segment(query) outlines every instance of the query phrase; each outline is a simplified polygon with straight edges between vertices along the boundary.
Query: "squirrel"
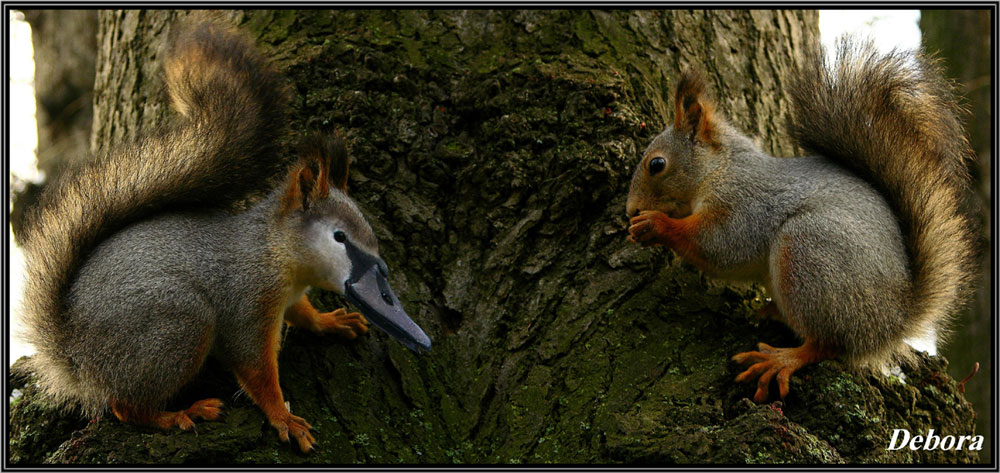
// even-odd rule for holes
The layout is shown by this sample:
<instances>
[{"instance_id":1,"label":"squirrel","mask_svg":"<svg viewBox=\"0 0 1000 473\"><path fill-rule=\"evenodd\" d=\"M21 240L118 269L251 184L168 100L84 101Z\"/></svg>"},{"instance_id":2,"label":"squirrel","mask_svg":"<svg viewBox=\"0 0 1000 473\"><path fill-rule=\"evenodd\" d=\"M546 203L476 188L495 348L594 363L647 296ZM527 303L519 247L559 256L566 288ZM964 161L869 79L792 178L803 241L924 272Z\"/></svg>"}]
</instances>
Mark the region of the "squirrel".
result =
<instances>
[{"instance_id":1,"label":"squirrel","mask_svg":"<svg viewBox=\"0 0 1000 473\"><path fill-rule=\"evenodd\" d=\"M835 67L827 68L823 50L810 54L793 79L791 136L813 156L773 158L723 119L705 93L704 79L690 70L681 74L676 88L673 124L651 141L634 173L626 205L629 240L647 246L665 245L711 277L761 283L772 300L760 312L784 322L803 342L798 348L776 348L760 342L757 350L736 354L731 360L749 367L735 378L736 383L757 380L756 403L766 402L772 380L776 379L781 399L788 395L790 375L805 365L839 356L850 368L877 371L913 361L913 352L903 340L935 338L966 298L974 278L972 229L960 206L969 181L966 164L973 154L963 131L952 83L944 78L938 61L920 52L895 50L881 55L871 41L846 36L837 42Z\"/></svg>"},{"instance_id":2,"label":"squirrel","mask_svg":"<svg viewBox=\"0 0 1000 473\"><path fill-rule=\"evenodd\" d=\"M303 452L316 448L308 421L288 411L279 384L277 357L283 324L354 338L374 323L414 351L430 350L431 340L406 314L387 281L388 268L379 255L376 237L355 202L346 194L349 162L343 139L314 133L301 141L297 159L283 158L280 141L286 129L289 88L273 66L236 30L209 20L182 23L169 40L163 70L171 106L181 116L142 139L112 148L48 185L32 217L35 223L22 238L27 265L27 282L23 311L27 340L38 350L28 363L44 393L64 406L78 406L91 418L109 408L120 421L169 428L192 429L194 419L212 420L220 416L221 400L204 399L181 411L164 412L165 403L197 374L209 353L234 372L239 385L262 410L283 441L294 438ZM343 294L361 313L339 309L321 314L304 295L310 286ZM256 192L266 194L239 211L233 211Z\"/></svg>"}]
</instances>

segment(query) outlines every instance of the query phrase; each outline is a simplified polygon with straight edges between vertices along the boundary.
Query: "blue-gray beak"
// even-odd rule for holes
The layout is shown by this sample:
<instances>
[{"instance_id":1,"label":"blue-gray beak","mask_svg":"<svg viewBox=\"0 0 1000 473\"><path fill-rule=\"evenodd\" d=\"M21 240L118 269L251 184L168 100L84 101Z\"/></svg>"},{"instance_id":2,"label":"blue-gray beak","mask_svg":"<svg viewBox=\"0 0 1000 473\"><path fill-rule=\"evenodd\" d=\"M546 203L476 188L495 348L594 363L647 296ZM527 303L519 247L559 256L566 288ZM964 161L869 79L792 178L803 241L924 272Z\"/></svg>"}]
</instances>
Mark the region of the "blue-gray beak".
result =
<instances>
[{"instance_id":1,"label":"blue-gray beak","mask_svg":"<svg viewBox=\"0 0 1000 473\"><path fill-rule=\"evenodd\" d=\"M432 342L419 326L407 315L387 280L387 267L382 260L359 249L350 242L345 242L348 255L352 262L351 276L345 284L345 295L349 302L360 310L367 320L387 333L415 353L430 351Z\"/></svg>"}]
</instances>

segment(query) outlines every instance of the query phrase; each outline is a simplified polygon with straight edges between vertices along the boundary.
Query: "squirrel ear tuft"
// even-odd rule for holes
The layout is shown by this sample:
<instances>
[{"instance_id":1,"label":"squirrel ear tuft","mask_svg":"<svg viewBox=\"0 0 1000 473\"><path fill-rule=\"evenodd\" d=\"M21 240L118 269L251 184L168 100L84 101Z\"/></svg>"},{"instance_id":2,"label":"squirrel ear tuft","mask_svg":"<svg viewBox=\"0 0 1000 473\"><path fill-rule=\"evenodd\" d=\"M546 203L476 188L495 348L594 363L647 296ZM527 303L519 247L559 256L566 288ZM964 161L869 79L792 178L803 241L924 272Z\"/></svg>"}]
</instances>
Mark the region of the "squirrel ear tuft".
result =
<instances>
[{"instance_id":1,"label":"squirrel ear tuft","mask_svg":"<svg viewBox=\"0 0 1000 473\"><path fill-rule=\"evenodd\" d=\"M347 151L345 142L340 134L336 133L329 141L328 147L330 159L330 165L329 182L346 193L350 163L350 159Z\"/></svg>"},{"instance_id":2,"label":"squirrel ear tuft","mask_svg":"<svg viewBox=\"0 0 1000 473\"><path fill-rule=\"evenodd\" d=\"M302 158L319 166L319 175L316 180L320 183L318 197L325 197L328 193L331 184L346 193L349 164L349 159L344 141L339 134L323 134L316 132L305 136L299 144L299 153Z\"/></svg>"},{"instance_id":3,"label":"squirrel ear tuft","mask_svg":"<svg viewBox=\"0 0 1000 473\"><path fill-rule=\"evenodd\" d=\"M286 189L282 199L281 209L285 214L299 209L308 210L312 199L312 195L316 190L316 179L314 171L309 167L308 163L302 162L294 167L290 173L285 185Z\"/></svg>"},{"instance_id":4,"label":"squirrel ear tuft","mask_svg":"<svg viewBox=\"0 0 1000 473\"><path fill-rule=\"evenodd\" d=\"M315 199L315 195L320 189L320 184L324 181L321 179L317 179L310 167L306 166L300 170L298 177L298 186L301 191L299 198L303 210L309 210L310 203ZM321 168L320 176L323 172Z\"/></svg>"},{"instance_id":5,"label":"squirrel ear tuft","mask_svg":"<svg viewBox=\"0 0 1000 473\"><path fill-rule=\"evenodd\" d=\"M318 169L318 174L315 179L316 185L313 189L313 193L310 197L314 199L325 198L329 193L329 178L331 167L330 138L318 132L313 132L304 137L299 147L299 151L301 158L309 165Z\"/></svg>"},{"instance_id":6,"label":"squirrel ear tuft","mask_svg":"<svg viewBox=\"0 0 1000 473\"><path fill-rule=\"evenodd\" d=\"M303 137L298 148L300 160L290 173L287 183L282 207L286 213L298 209L308 210L311 204L328 196L332 185L346 192L349 162L344 141L339 135L335 136L317 133L313 133Z\"/></svg>"},{"instance_id":7,"label":"squirrel ear tuft","mask_svg":"<svg viewBox=\"0 0 1000 473\"><path fill-rule=\"evenodd\" d=\"M716 138L716 118L714 114L714 106L705 95L704 79L700 74L692 70L686 70L680 75L675 95L675 107L674 130L687 136L692 140L715 147L719 144Z\"/></svg>"}]
</instances>

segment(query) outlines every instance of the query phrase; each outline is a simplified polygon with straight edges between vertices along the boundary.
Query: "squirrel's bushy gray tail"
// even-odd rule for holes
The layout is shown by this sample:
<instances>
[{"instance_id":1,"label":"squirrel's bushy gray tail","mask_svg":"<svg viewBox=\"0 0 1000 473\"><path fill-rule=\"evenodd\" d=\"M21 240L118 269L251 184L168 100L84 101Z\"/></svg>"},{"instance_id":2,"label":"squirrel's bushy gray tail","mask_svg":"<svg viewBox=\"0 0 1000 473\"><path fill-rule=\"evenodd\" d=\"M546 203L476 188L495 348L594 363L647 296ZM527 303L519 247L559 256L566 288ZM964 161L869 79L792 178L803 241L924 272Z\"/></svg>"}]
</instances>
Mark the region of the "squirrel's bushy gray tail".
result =
<instances>
[{"instance_id":1,"label":"squirrel's bushy gray tail","mask_svg":"<svg viewBox=\"0 0 1000 473\"><path fill-rule=\"evenodd\" d=\"M104 400L76 377L71 362L62 350L73 335L65 319L65 297L76 272L89 253L107 236L135 221L163 211L211 206L227 206L261 191L286 164L280 157L277 141L284 129L287 94L283 80L246 39L222 26L209 23L185 24L170 42L164 66L168 91L174 106L185 118L133 143L116 145L75 169L67 170L59 180L48 184L38 205L28 217L34 220L31 231L21 237L27 262L27 281L22 314L26 326L25 337L38 350L29 367L38 377L44 389L58 401L77 400L90 412L103 407Z\"/></svg>"},{"instance_id":2,"label":"squirrel's bushy gray tail","mask_svg":"<svg viewBox=\"0 0 1000 473\"><path fill-rule=\"evenodd\" d=\"M803 147L839 163L865 179L883 193L898 216L911 259L913 311L907 322L906 338L920 337L944 329L943 325L962 303L973 279L971 230L960 210L963 192L968 186L967 160L972 156L960 119L962 112L955 99L951 83L945 79L937 61L922 54L895 50L887 54L879 54L872 42L846 37L839 40L834 65L827 65L822 54L808 59L792 90L795 117L791 123L793 135ZM887 353L886 356L906 357L906 353Z\"/></svg>"}]
</instances>

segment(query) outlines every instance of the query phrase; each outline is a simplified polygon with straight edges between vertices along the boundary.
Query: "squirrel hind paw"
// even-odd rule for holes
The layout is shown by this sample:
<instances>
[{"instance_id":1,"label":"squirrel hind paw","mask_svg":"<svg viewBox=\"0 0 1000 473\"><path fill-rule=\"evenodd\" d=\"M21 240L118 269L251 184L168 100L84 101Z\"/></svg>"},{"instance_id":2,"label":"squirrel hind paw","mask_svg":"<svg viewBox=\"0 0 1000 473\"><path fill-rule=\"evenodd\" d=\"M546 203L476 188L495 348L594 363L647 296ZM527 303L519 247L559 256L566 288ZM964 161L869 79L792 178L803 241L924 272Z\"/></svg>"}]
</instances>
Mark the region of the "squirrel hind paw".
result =
<instances>
[{"instance_id":1,"label":"squirrel hind paw","mask_svg":"<svg viewBox=\"0 0 1000 473\"><path fill-rule=\"evenodd\" d=\"M767 401L771 382L776 379L778 384L779 394L783 400L789 392L789 382L792 374L799 369L809 364L815 363L836 356L833 351L822 347L812 339L807 339L803 345L793 348L776 348L764 343L758 343L758 351L750 351L737 354L732 357L733 362L751 365L736 377L735 381L741 383L757 379L757 390L753 398L756 403L762 403Z\"/></svg>"},{"instance_id":2,"label":"squirrel hind paw","mask_svg":"<svg viewBox=\"0 0 1000 473\"><path fill-rule=\"evenodd\" d=\"M219 418L221 414L221 407L223 407L223 403L220 399L213 398L196 401L192 406L184 411L186 415L192 418L200 418L206 420L215 420Z\"/></svg>"},{"instance_id":3,"label":"squirrel hind paw","mask_svg":"<svg viewBox=\"0 0 1000 473\"><path fill-rule=\"evenodd\" d=\"M191 430L195 425L193 419L215 420L220 416L223 403L218 399L207 399L196 402L187 409L180 411L158 411L154 409L135 407L119 402L111 402L111 408L116 417L122 422L153 426L162 429L177 427L183 430Z\"/></svg>"}]
</instances>

